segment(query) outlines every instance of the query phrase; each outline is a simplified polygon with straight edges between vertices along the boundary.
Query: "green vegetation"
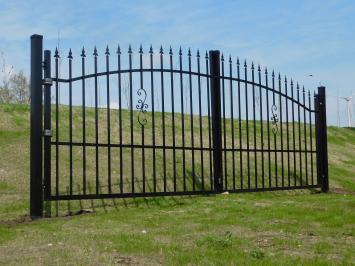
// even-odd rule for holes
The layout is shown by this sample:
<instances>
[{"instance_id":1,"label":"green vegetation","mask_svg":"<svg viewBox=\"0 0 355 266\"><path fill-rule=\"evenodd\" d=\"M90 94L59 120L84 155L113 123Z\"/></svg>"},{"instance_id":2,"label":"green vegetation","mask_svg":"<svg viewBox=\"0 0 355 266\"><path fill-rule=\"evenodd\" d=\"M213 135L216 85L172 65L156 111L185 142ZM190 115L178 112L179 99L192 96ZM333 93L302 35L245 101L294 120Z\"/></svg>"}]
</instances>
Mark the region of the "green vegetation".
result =
<instances>
[{"instance_id":1,"label":"green vegetation","mask_svg":"<svg viewBox=\"0 0 355 266\"><path fill-rule=\"evenodd\" d=\"M246 264L251 265L317 265L352 264L355 260L353 248L355 243L355 129L329 127L328 131L331 191L327 194L310 191L270 192L188 197L167 197L107 200L60 202L58 208L58 217L48 218L32 221L25 215L28 211L29 187L29 107L25 105L0 105L0 264L53 265L74 264L84 265L127 264L164 264L179 265L183 264L216 265ZM81 141L80 116L75 114L74 140ZM79 172L82 155L78 149L75 153L74 170ZM67 122L67 112L63 106L62 126ZM68 158L64 156L63 170L68 168ZM105 125L105 113L100 114L100 122ZM80 171L74 182L75 188L81 178ZM116 142L118 136L116 127L112 133ZM55 216L56 204L52 202L52 215ZM87 118L92 120L93 112L89 109ZM88 128L89 142L94 131ZM66 184L61 184L61 191L65 191ZM101 163L103 174L107 165ZM138 125L135 133L140 137ZM100 130L105 131L105 127L101 125ZM88 167L89 174L93 168ZM117 168L117 160L113 165ZM150 153L146 156L151 160ZM69 211L74 215L68 216ZM79 113L78 108L73 111Z\"/></svg>"}]
</instances>

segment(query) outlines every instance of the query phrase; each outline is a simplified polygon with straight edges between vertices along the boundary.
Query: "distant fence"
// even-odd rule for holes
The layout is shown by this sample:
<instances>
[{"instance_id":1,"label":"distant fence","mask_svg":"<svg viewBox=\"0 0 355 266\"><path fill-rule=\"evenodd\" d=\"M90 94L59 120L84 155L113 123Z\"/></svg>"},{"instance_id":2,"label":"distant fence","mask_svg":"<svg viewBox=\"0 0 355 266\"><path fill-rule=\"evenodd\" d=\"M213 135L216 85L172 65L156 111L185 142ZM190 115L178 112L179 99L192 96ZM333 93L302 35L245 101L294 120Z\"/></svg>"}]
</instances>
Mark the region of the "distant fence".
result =
<instances>
[{"instance_id":1,"label":"distant fence","mask_svg":"<svg viewBox=\"0 0 355 266\"><path fill-rule=\"evenodd\" d=\"M99 70L99 53L95 47L92 56L93 62L92 73L88 72L87 54L83 47L79 60L78 68L73 67L74 56L71 49L67 57L68 75L66 79L59 76L59 51L54 51L54 72L51 65L51 50L43 51L42 36L33 34L31 41L31 193L30 210L31 216L43 216L43 201L179 195L211 194L225 192L239 192L315 188L321 188L324 192L328 190L328 175L325 88L319 86L317 94L313 95L292 81L254 65L224 57L219 51L193 55L190 49L185 57L181 49L174 55L171 47L165 54L162 47L156 54L151 46L146 56L141 46L136 57L131 46L124 57L119 46L112 55L108 47L104 53L104 70ZM88 100L89 90L94 95L91 105ZM64 104L58 97L64 93L67 100ZM73 69L80 73L73 75Z\"/></svg>"}]
</instances>

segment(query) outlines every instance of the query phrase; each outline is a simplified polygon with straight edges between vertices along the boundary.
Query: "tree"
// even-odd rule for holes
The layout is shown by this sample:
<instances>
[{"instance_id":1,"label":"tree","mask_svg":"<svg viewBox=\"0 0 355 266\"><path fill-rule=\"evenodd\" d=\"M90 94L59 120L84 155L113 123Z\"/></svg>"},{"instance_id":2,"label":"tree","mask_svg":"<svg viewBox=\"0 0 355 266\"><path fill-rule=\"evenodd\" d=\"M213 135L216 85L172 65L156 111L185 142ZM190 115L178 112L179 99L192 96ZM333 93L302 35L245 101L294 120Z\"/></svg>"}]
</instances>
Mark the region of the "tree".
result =
<instances>
[{"instance_id":1,"label":"tree","mask_svg":"<svg viewBox=\"0 0 355 266\"><path fill-rule=\"evenodd\" d=\"M12 102L21 103L29 103L30 97L29 87L29 83L27 78L24 74L22 70L18 73L14 73L16 74L11 75L9 82L10 82L10 92L12 96Z\"/></svg>"}]
</instances>

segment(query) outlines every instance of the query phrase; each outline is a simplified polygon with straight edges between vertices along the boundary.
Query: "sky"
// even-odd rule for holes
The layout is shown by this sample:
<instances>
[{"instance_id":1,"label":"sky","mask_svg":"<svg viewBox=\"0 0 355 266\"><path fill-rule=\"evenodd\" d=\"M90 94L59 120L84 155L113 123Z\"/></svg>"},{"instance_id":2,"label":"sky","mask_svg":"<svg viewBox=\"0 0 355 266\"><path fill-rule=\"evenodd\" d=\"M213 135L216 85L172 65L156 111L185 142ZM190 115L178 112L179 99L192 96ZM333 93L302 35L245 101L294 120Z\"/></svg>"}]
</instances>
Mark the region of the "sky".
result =
<instances>
[{"instance_id":1,"label":"sky","mask_svg":"<svg viewBox=\"0 0 355 266\"><path fill-rule=\"evenodd\" d=\"M244 0L230 1L123 1L119 0L113 1L75 1L63 0L59 1L19 0L6 1L0 0L0 50L2 57L8 67L13 66L15 72L22 70L29 76L30 54L30 35L34 33L44 35L44 48L52 50L59 44L63 52L67 52L70 47L78 58L83 45L89 52L96 44L102 55L107 44L114 50L119 42L122 49L127 49L130 43L136 51L141 43L147 49L152 44L156 49L161 45L167 48L171 45L175 50L181 45L184 50L190 48L195 52L198 48L202 51L217 49L234 58L238 57L282 73L304 85L311 90L316 89L319 84L326 86L328 103L328 120L330 124L337 124L336 105L336 96L355 96L355 0L341 0L255 1ZM341 125L346 125L346 105L344 100L340 100Z\"/></svg>"}]
</instances>

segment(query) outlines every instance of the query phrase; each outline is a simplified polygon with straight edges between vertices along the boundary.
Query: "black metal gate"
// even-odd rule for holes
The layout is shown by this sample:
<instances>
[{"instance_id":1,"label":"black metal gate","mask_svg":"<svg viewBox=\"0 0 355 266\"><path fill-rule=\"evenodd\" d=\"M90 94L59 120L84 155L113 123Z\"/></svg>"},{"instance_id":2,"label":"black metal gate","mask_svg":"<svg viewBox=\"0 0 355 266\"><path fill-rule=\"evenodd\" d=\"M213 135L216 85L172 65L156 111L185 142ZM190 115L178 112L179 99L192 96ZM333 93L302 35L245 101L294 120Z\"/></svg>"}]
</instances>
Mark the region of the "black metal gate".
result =
<instances>
[{"instance_id":1,"label":"black metal gate","mask_svg":"<svg viewBox=\"0 0 355 266\"><path fill-rule=\"evenodd\" d=\"M185 195L213 193L316 188L328 189L325 88L320 86L313 98L310 92L283 77L244 62L228 60L218 51L211 51L193 56L190 50L184 58L181 48L175 57L171 48L165 54L162 47L156 54L151 46L146 55L140 47L136 55L130 46L127 56L122 56L119 45L113 55L106 47L102 72L96 46L91 57L93 64L87 64L86 52L83 48L77 65L73 64L74 58L71 49L66 59L62 58L57 49L54 53L54 72L51 71L51 52L42 50L42 36L34 34L31 38L31 216L41 216L43 201L169 195Z\"/></svg>"}]
</instances>

